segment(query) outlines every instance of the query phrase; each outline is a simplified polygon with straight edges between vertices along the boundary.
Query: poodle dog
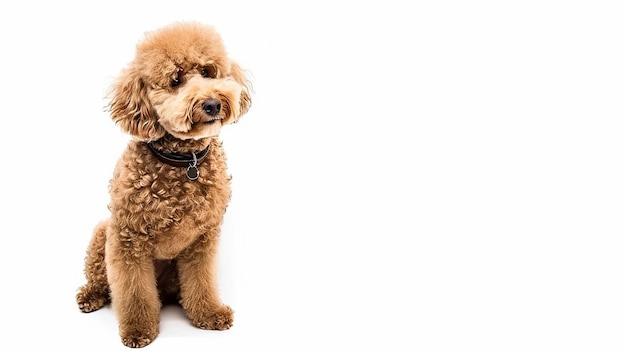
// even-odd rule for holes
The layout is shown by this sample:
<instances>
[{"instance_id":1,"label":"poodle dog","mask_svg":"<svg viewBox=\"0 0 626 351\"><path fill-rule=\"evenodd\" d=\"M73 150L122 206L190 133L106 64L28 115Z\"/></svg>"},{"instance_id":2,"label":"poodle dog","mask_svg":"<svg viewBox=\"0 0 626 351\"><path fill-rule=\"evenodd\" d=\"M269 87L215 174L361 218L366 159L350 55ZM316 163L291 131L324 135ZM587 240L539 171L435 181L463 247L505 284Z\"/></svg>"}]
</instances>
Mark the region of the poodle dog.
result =
<instances>
[{"instance_id":1,"label":"poodle dog","mask_svg":"<svg viewBox=\"0 0 626 351\"><path fill-rule=\"evenodd\" d=\"M110 217L96 225L87 250L85 265L86 284L78 289L76 297L80 311L87 312L98 310L110 301L118 321L122 343L129 347L144 347L153 341L158 334L160 308L163 303L178 301L193 325L203 329L224 330L233 326L233 310L221 302L216 284L216 255L220 228L230 197L230 177L227 173L226 160L221 143L217 138L222 126L238 121L250 108L250 83L239 65L228 57L220 36L212 27L194 22L178 22L146 34L137 46L136 55L112 86L109 107L112 120L132 137L116 166L110 184Z\"/></svg>"}]
</instances>

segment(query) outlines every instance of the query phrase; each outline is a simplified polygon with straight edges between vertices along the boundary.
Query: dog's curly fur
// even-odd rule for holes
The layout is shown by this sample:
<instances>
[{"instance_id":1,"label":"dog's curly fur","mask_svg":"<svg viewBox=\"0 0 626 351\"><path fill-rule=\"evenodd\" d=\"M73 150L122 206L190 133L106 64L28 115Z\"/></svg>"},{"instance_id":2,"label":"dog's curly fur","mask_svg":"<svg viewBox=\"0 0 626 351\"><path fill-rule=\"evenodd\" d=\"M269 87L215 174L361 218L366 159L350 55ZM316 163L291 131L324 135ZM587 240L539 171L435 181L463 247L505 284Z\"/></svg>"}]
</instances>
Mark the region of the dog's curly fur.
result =
<instances>
[{"instance_id":1,"label":"dog's curly fur","mask_svg":"<svg viewBox=\"0 0 626 351\"><path fill-rule=\"evenodd\" d=\"M220 228L230 197L230 177L227 173L225 154L217 137L222 126L237 121L250 107L250 83L237 63L228 58L220 36L212 27L193 22L180 22L149 33L137 46L136 57L122 72L113 86L109 105L112 120L133 137L117 164L110 185L110 217L97 225L87 250L85 265L86 284L79 288L76 298L81 311L90 312L99 309L110 301L118 319L120 336L124 345L131 347L143 347L152 342L158 334L161 303L178 301L193 324L199 328L221 330L231 328L234 312L220 301L216 284L215 261ZM209 153L199 165L199 179L187 179L186 169L161 162L149 148L148 143L162 152L192 155L210 146ZM210 111L203 104L208 100L220 102Z\"/></svg>"}]
</instances>

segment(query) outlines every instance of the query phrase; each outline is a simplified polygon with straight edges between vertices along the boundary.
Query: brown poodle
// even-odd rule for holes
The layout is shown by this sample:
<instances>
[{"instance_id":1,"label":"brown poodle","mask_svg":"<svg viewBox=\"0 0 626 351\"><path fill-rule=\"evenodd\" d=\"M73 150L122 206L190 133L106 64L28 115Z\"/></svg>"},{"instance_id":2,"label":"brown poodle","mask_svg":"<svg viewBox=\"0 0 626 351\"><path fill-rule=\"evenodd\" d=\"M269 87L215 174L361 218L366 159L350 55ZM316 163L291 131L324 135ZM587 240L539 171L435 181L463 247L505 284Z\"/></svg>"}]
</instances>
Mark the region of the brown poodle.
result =
<instances>
[{"instance_id":1,"label":"brown poodle","mask_svg":"<svg viewBox=\"0 0 626 351\"><path fill-rule=\"evenodd\" d=\"M222 126L237 121L250 107L249 83L239 65L228 58L220 37L211 27L195 23L176 23L146 35L137 47L136 56L112 86L112 97L109 105L112 119L133 137L117 164L110 185L110 218L97 224L87 251L85 262L86 284L79 289L76 297L81 312L94 312L110 300L118 320L120 336L124 345L131 347L143 347L152 342L158 334L161 303L178 300L194 326L205 329L224 330L233 326L233 310L221 302L216 284L215 262L220 228L230 197L230 179L222 146L217 137Z\"/></svg>"}]
</instances>

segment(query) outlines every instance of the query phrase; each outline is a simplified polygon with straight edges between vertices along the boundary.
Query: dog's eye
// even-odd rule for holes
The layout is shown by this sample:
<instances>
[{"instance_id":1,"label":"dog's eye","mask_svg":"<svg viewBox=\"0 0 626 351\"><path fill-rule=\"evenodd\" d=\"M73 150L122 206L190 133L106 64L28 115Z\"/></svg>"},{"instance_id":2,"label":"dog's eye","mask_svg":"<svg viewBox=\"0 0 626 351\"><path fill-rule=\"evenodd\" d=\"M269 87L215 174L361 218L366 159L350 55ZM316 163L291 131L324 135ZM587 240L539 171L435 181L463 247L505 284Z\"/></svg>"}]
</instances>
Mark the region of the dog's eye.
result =
<instances>
[{"instance_id":1,"label":"dog's eye","mask_svg":"<svg viewBox=\"0 0 626 351\"><path fill-rule=\"evenodd\" d=\"M207 67L203 67L200 72L203 77L208 78L216 78L217 74L217 71L215 67L211 66L205 66Z\"/></svg>"},{"instance_id":2,"label":"dog's eye","mask_svg":"<svg viewBox=\"0 0 626 351\"><path fill-rule=\"evenodd\" d=\"M180 69L176 74L176 76L172 79L170 83L171 87L175 87L181 84L182 80L182 72Z\"/></svg>"}]
</instances>

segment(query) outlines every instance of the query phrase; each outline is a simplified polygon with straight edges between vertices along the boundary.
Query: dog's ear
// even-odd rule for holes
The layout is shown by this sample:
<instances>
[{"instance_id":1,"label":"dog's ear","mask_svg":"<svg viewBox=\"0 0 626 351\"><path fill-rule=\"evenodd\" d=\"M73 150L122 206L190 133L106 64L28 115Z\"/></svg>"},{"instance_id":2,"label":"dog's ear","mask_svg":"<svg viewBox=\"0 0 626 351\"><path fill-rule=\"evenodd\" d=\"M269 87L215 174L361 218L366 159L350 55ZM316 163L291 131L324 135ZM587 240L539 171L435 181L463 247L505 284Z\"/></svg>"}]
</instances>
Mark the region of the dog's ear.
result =
<instances>
[{"instance_id":1,"label":"dog's ear","mask_svg":"<svg viewBox=\"0 0 626 351\"><path fill-rule=\"evenodd\" d=\"M159 125L147 95L147 89L143 81L135 68L132 64L122 71L116 82L112 85L109 107L112 119L117 124L126 132L140 140L149 141L158 139L165 135L165 130Z\"/></svg>"},{"instance_id":2,"label":"dog's ear","mask_svg":"<svg viewBox=\"0 0 626 351\"><path fill-rule=\"evenodd\" d=\"M240 99L239 113L235 117L234 122L235 122L248 111L251 105L251 83L246 76L245 73L238 63L231 61L231 70L230 74L235 81L241 85L242 89Z\"/></svg>"}]
</instances>

